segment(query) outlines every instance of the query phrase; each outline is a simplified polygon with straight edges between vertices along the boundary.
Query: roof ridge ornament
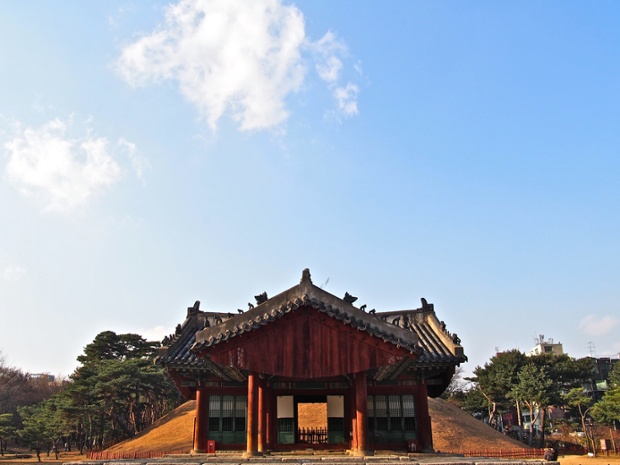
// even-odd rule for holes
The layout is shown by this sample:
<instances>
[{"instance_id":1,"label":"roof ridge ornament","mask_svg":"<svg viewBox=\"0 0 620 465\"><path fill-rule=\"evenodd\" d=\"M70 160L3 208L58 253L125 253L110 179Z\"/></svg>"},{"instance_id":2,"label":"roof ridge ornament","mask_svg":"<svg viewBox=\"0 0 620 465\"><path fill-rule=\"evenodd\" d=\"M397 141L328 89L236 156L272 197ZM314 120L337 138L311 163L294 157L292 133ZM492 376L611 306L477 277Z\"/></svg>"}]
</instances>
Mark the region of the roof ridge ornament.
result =
<instances>
[{"instance_id":1,"label":"roof ridge ornament","mask_svg":"<svg viewBox=\"0 0 620 465\"><path fill-rule=\"evenodd\" d=\"M310 284L312 284L311 276L309 268L305 268L302 272L302 277L300 281L300 284L307 282Z\"/></svg>"},{"instance_id":2,"label":"roof ridge ornament","mask_svg":"<svg viewBox=\"0 0 620 465\"><path fill-rule=\"evenodd\" d=\"M188 307L187 312L187 316L189 316L197 314L200 310L200 301L198 300L197 299L192 307Z\"/></svg>"},{"instance_id":3,"label":"roof ridge ornament","mask_svg":"<svg viewBox=\"0 0 620 465\"><path fill-rule=\"evenodd\" d=\"M264 292L260 294L255 296L255 298L257 305L259 305L267 301L268 299L268 297L267 292Z\"/></svg>"}]
</instances>

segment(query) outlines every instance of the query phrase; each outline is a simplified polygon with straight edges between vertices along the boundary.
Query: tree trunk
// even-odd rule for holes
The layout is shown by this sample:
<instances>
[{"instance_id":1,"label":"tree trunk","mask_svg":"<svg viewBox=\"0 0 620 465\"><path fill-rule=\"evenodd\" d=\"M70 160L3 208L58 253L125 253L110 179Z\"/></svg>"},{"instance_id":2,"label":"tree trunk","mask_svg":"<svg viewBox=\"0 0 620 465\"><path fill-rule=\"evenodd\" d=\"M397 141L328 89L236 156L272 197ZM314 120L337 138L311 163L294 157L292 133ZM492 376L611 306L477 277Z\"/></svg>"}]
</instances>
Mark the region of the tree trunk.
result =
<instances>
[{"instance_id":1,"label":"tree trunk","mask_svg":"<svg viewBox=\"0 0 620 465\"><path fill-rule=\"evenodd\" d=\"M520 401L516 401L517 416L517 420L519 428L518 435L519 441L523 441L523 425L522 418L521 405Z\"/></svg>"},{"instance_id":2,"label":"tree trunk","mask_svg":"<svg viewBox=\"0 0 620 465\"><path fill-rule=\"evenodd\" d=\"M543 448L545 447L545 434L546 412L546 408L548 407L540 407L539 411L540 411L540 447Z\"/></svg>"},{"instance_id":3,"label":"tree trunk","mask_svg":"<svg viewBox=\"0 0 620 465\"><path fill-rule=\"evenodd\" d=\"M533 446L534 432L534 427L535 423L538 419L540 414L540 409L538 409L538 413L534 417L534 411L536 407L536 403L525 402L527 407L528 407L530 415L529 436L528 444L531 448Z\"/></svg>"},{"instance_id":4,"label":"tree trunk","mask_svg":"<svg viewBox=\"0 0 620 465\"><path fill-rule=\"evenodd\" d=\"M587 429L589 430L589 434L587 431L586 433L586 438L592 449L593 456L596 457L596 445L594 439L594 435L593 428L591 427Z\"/></svg>"},{"instance_id":5,"label":"tree trunk","mask_svg":"<svg viewBox=\"0 0 620 465\"><path fill-rule=\"evenodd\" d=\"M80 420L78 423L78 428L77 437L78 443L76 444L79 450L81 456L83 453L84 445L84 441L83 424Z\"/></svg>"},{"instance_id":6,"label":"tree trunk","mask_svg":"<svg viewBox=\"0 0 620 465\"><path fill-rule=\"evenodd\" d=\"M590 450L590 442L588 434L588 430L587 430L585 421L585 417L582 413L581 417L582 429L584 433L584 435L586 439L586 443L588 451ZM580 412L581 414L581 410L580 408Z\"/></svg>"},{"instance_id":7,"label":"tree trunk","mask_svg":"<svg viewBox=\"0 0 620 465\"><path fill-rule=\"evenodd\" d=\"M97 443L98 450L101 450L104 442L105 420L104 412L100 412L100 419L99 417L100 422L98 436L98 445ZM112 424L112 428L113 430L113 426Z\"/></svg>"},{"instance_id":8,"label":"tree trunk","mask_svg":"<svg viewBox=\"0 0 620 465\"><path fill-rule=\"evenodd\" d=\"M527 403L526 404L528 407L530 416L529 419L530 419L529 426L529 430L528 447L532 447L533 443L534 429L534 419L533 408L531 404Z\"/></svg>"},{"instance_id":9,"label":"tree trunk","mask_svg":"<svg viewBox=\"0 0 620 465\"><path fill-rule=\"evenodd\" d=\"M492 426L494 417L495 415L497 404L484 392L480 386L478 386L478 388L483 397L486 399L488 404L487 407L488 412L489 416L489 425Z\"/></svg>"},{"instance_id":10,"label":"tree trunk","mask_svg":"<svg viewBox=\"0 0 620 465\"><path fill-rule=\"evenodd\" d=\"M493 427L493 422L495 415L497 407L497 406L496 402L491 402L488 409L489 415L489 425Z\"/></svg>"},{"instance_id":11,"label":"tree trunk","mask_svg":"<svg viewBox=\"0 0 620 465\"><path fill-rule=\"evenodd\" d=\"M138 426L136 418L135 406L135 402L133 401L132 401L129 407L129 425L127 425L129 430L135 435L138 431Z\"/></svg>"}]
</instances>

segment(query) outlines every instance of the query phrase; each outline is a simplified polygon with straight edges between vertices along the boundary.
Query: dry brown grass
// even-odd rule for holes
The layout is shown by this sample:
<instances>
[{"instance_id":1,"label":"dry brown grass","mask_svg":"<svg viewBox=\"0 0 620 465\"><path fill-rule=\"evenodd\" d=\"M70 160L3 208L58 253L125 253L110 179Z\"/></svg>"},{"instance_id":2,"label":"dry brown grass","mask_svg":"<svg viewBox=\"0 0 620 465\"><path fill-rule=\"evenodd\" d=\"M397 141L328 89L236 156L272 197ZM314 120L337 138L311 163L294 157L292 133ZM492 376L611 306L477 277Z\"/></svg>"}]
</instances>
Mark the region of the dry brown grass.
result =
<instances>
[{"instance_id":1,"label":"dry brown grass","mask_svg":"<svg viewBox=\"0 0 620 465\"><path fill-rule=\"evenodd\" d=\"M149 428L143 431L134 437L113 446L106 450L114 452L121 452L128 451L135 452L158 451L184 451L189 452L193 446L193 435L195 408L195 401L188 401L170 413L159 420Z\"/></svg>"},{"instance_id":2,"label":"dry brown grass","mask_svg":"<svg viewBox=\"0 0 620 465\"><path fill-rule=\"evenodd\" d=\"M429 398L429 409L432 421L433 443L435 451L460 451L490 449L490 450L524 448L524 444L500 433L474 418L469 414L453 405L441 399L435 399Z\"/></svg>"}]
</instances>

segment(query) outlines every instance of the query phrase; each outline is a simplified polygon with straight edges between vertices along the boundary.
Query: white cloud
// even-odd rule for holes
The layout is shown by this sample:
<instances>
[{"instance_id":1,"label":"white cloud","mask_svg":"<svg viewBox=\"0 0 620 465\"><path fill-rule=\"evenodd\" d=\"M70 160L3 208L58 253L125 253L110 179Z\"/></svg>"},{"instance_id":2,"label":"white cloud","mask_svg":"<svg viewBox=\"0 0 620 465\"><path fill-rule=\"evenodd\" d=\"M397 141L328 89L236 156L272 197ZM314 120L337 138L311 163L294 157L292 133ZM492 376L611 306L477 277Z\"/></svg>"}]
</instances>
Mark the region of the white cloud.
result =
<instances>
[{"instance_id":1,"label":"white cloud","mask_svg":"<svg viewBox=\"0 0 620 465\"><path fill-rule=\"evenodd\" d=\"M338 55L346 51L346 47L331 32L315 43L306 38L303 14L295 5L282 5L280 0L258 0L250 2L231 2L227 0L183 0L166 8L165 23L150 34L144 36L124 48L117 63L118 72L133 86L165 80L177 80L182 95L197 107L211 128L215 131L219 118L230 112L242 130L257 130L275 127L289 118L285 102L287 96L300 90L306 74L303 52L308 51L321 62L317 66L318 75L331 86L336 86L343 65Z\"/></svg>"},{"instance_id":2,"label":"white cloud","mask_svg":"<svg viewBox=\"0 0 620 465\"><path fill-rule=\"evenodd\" d=\"M47 210L54 211L67 211L86 204L94 195L106 187L118 181L121 173L120 167L109 152L107 139L90 135L79 138L71 138L69 134L72 124L55 119L36 129L28 128L23 129L18 123L14 137L3 145L9 157L5 170L9 182L23 194L43 201Z\"/></svg>"},{"instance_id":3,"label":"white cloud","mask_svg":"<svg viewBox=\"0 0 620 465\"><path fill-rule=\"evenodd\" d=\"M138 153L136 145L122 138L118 142L119 147L121 147L126 153L133 168L134 172L143 185L145 184L144 173L146 170L151 168L149 161L143 156Z\"/></svg>"},{"instance_id":4,"label":"white cloud","mask_svg":"<svg viewBox=\"0 0 620 465\"><path fill-rule=\"evenodd\" d=\"M330 56L323 64L317 64L317 71L319 75L324 81L329 82L335 82L338 80L340 72L342 68L342 61L338 58L334 56Z\"/></svg>"},{"instance_id":5,"label":"white cloud","mask_svg":"<svg viewBox=\"0 0 620 465\"><path fill-rule=\"evenodd\" d=\"M342 87L337 87L334 92L336 98L338 103L338 107L345 115L350 116L356 115L358 112L357 100L357 96L359 92L359 87L351 83L346 83L348 84Z\"/></svg>"},{"instance_id":6,"label":"white cloud","mask_svg":"<svg viewBox=\"0 0 620 465\"><path fill-rule=\"evenodd\" d=\"M338 81L342 67L342 62L340 57L347 54L347 48L344 42L340 41L333 32L329 31L322 38L315 42L308 45L316 57L316 69L318 74L321 79L329 83L334 83Z\"/></svg>"},{"instance_id":7,"label":"white cloud","mask_svg":"<svg viewBox=\"0 0 620 465\"><path fill-rule=\"evenodd\" d=\"M359 87L349 81L346 85L340 85L341 75L343 68L342 58L347 55L347 46L330 31L324 35L321 39L314 43L311 47L317 59L316 69L320 78L327 83L337 103L337 107L340 113L346 116L353 116L358 114L357 97L359 93ZM361 74L361 66L357 64L353 67L357 73Z\"/></svg>"},{"instance_id":8,"label":"white cloud","mask_svg":"<svg viewBox=\"0 0 620 465\"><path fill-rule=\"evenodd\" d=\"M8 281L17 281L21 279L26 273L25 269L19 266L9 266L4 269L4 278Z\"/></svg>"},{"instance_id":9,"label":"white cloud","mask_svg":"<svg viewBox=\"0 0 620 465\"><path fill-rule=\"evenodd\" d=\"M581 330L588 335L595 336L600 336L611 333L620 321L617 317L609 316L587 315L580 321L579 326L580 330Z\"/></svg>"}]
</instances>

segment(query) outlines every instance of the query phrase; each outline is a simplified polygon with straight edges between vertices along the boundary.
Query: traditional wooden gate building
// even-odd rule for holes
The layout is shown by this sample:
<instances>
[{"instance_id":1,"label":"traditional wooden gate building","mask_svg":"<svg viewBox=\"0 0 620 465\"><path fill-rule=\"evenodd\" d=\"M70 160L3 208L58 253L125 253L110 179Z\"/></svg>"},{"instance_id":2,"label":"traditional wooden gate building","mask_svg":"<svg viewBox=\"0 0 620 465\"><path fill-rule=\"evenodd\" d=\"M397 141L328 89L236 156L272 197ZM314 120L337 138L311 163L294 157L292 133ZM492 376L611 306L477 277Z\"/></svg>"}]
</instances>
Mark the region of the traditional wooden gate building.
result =
<instances>
[{"instance_id":1,"label":"traditional wooden gate building","mask_svg":"<svg viewBox=\"0 0 620 465\"><path fill-rule=\"evenodd\" d=\"M456 367L466 360L459 338L446 330L445 324L437 319L433 306L422 299L422 307L418 309L382 312L354 306L356 298L348 294L339 298L314 285L306 268L299 284L271 298L264 293L256 297L256 305L249 304L248 311L236 310L230 313L200 311L198 302L188 309L186 320L177 327L175 334L164 340L157 362L163 364L185 398L196 399L196 415L194 433L194 451L205 451L214 444L219 449L245 450L248 456L271 450L308 449L308 437L298 430L298 405L305 403L323 403L327 412L327 427L311 447L348 450L357 455L366 455L377 449L433 451L427 396L438 397L449 384Z\"/></svg>"}]
</instances>

